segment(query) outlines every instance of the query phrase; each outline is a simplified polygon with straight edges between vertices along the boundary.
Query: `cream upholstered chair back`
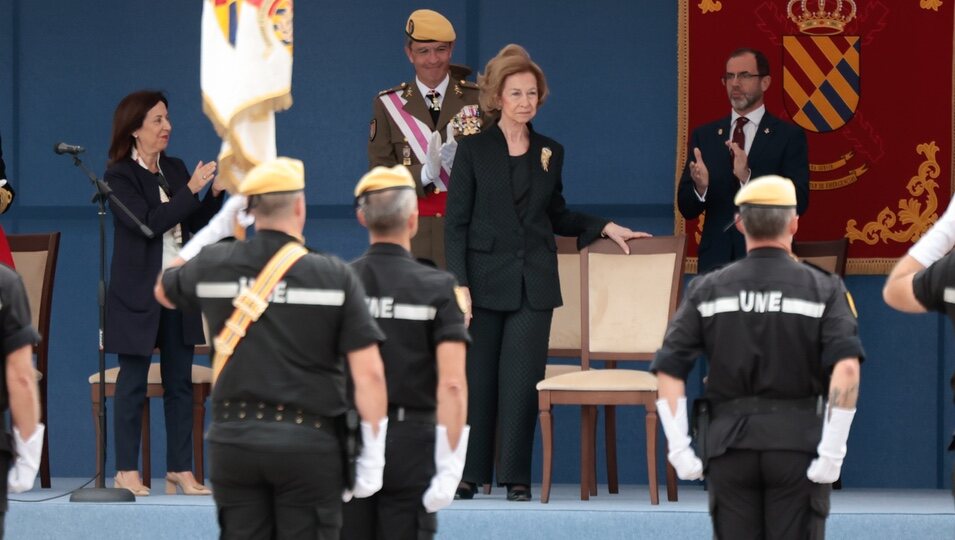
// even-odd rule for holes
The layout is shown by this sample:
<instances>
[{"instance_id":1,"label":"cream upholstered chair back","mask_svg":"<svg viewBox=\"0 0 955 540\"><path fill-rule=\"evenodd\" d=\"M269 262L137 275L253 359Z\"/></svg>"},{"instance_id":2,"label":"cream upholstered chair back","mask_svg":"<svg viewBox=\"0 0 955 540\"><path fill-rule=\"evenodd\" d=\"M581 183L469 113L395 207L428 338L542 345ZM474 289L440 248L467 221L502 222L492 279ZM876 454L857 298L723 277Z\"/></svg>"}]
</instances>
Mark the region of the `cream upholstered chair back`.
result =
<instances>
[{"instance_id":1,"label":"cream upholstered chair back","mask_svg":"<svg viewBox=\"0 0 955 540\"><path fill-rule=\"evenodd\" d=\"M580 255L576 247L576 238L564 237L556 237L557 247L558 269L563 306L554 309L549 340L550 356L568 356L579 357L581 348L580 325Z\"/></svg>"},{"instance_id":2,"label":"cream upholstered chair back","mask_svg":"<svg viewBox=\"0 0 955 540\"><path fill-rule=\"evenodd\" d=\"M599 240L584 250L581 257L587 257L586 264L582 264L582 278L586 283L587 304L584 311L587 322L582 331L587 332L585 357L589 360L650 360L662 344L667 324L676 309L682 284L685 236L666 236L630 241L631 254L626 256L611 240Z\"/></svg>"},{"instance_id":3,"label":"cream upholstered chair back","mask_svg":"<svg viewBox=\"0 0 955 540\"><path fill-rule=\"evenodd\" d=\"M40 329L40 307L43 293L45 269L50 256L50 251L44 250L42 251L13 251L13 257L17 272L20 274L26 291L31 312L33 328Z\"/></svg>"}]
</instances>

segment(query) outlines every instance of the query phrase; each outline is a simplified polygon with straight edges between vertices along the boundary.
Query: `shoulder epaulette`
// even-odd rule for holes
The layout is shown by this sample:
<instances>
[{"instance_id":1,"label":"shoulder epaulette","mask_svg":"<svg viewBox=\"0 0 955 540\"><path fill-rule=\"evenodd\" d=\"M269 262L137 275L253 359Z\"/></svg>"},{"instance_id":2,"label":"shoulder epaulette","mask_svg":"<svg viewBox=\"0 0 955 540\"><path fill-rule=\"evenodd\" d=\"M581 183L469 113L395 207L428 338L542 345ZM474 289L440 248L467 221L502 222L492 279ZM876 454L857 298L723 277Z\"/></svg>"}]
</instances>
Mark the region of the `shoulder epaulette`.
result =
<instances>
[{"instance_id":1,"label":"shoulder epaulette","mask_svg":"<svg viewBox=\"0 0 955 540\"><path fill-rule=\"evenodd\" d=\"M399 85L388 89L383 90L378 93L378 96L382 96L388 94L401 91L408 87L408 83L404 82Z\"/></svg>"},{"instance_id":2,"label":"shoulder epaulette","mask_svg":"<svg viewBox=\"0 0 955 540\"><path fill-rule=\"evenodd\" d=\"M479 87L477 83L471 81L465 80L461 79L463 80L458 81L458 85L464 88L474 89L475 90L479 89Z\"/></svg>"}]
</instances>

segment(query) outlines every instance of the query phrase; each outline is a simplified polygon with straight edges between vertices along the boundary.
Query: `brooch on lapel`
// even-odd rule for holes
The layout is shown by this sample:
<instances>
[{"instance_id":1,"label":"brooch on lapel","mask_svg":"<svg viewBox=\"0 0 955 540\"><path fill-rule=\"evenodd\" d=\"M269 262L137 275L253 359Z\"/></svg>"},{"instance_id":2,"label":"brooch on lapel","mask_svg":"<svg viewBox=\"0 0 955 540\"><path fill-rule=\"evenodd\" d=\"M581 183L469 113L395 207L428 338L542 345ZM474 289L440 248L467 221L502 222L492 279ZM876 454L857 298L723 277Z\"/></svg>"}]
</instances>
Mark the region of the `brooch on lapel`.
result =
<instances>
[{"instance_id":1,"label":"brooch on lapel","mask_svg":"<svg viewBox=\"0 0 955 540\"><path fill-rule=\"evenodd\" d=\"M552 150L548 147L543 147L541 151L541 166L545 172L549 170L549 162L552 155Z\"/></svg>"}]
</instances>

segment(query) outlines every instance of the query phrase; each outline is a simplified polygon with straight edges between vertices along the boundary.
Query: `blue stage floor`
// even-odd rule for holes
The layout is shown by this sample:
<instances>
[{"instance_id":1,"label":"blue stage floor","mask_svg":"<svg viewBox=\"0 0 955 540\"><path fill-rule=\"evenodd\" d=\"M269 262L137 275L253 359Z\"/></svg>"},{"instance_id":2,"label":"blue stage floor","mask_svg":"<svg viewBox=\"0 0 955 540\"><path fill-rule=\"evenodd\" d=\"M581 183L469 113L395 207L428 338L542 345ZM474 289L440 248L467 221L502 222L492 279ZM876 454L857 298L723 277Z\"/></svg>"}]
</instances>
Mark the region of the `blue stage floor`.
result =
<instances>
[{"instance_id":1,"label":"blue stage floor","mask_svg":"<svg viewBox=\"0 0 955 540\"><path fill-rule=\"evenodd\" d=\"M646 486L622 486L620 495L608 495L605 486L600 486L600 494L589 501L580 501L577 485L554 486L549 504L542 504L537 500L527 503L505 502L503 489L497 489L489 496L478 495L474 500L457 502L439 514L439 539L497 538L505 536L526 539L633 539L640 538L701 539L711 537L705 492L697 486L681 486L679 503L667 502L663 491L660 506L650 506ZM53 479L54 490L37 489L10 498L29 502L12 501L6 520L7 539L210 539L219 536L212 497L197 497L154 495L127 504L88 504L70 503L67 496L51 500L38 501L61 495L83 483L77 479ZM833 494L831 515L828 522L827 539L955 539L955 505L950 492L939 490L891 490L847 489ZM163 482L154 482L154 491L162 493ZM535 498L539 493L539 486L534 486Z\"/></svg>"}]
</instances>

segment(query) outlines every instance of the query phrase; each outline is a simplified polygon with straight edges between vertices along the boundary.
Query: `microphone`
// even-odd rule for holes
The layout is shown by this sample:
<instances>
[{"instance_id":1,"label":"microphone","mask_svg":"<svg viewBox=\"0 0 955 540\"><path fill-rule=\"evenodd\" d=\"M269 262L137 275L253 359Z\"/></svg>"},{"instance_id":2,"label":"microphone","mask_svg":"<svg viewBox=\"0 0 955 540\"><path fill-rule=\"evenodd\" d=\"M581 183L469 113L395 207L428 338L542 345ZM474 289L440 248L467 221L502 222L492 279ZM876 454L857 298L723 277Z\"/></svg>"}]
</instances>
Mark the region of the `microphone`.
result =
<instances>
[{"instance_id":1,"label":"microphone","mask_svg":"<svg viewBox=\"0 0 955 540\"><path fill-rule=\"evenodd\" d=\"M54 145L54 152L59 155L66 154L70 154L75 155L84 152L85 148L81 146L77 145L72 145L65 143L61 142Z\"/></svg>"}]
</instances>

